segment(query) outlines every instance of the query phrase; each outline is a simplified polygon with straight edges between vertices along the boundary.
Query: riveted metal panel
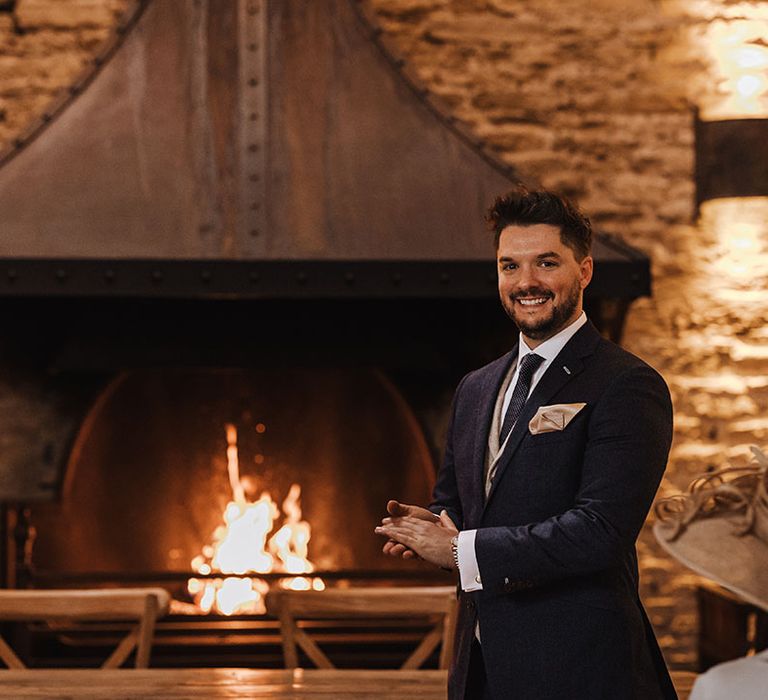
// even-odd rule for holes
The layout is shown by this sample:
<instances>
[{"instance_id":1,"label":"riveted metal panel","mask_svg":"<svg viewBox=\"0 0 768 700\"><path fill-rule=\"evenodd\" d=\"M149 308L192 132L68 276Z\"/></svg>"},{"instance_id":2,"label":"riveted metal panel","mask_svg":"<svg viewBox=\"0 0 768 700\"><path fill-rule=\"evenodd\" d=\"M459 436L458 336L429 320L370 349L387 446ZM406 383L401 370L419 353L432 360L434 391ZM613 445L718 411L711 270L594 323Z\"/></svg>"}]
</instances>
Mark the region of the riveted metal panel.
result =
<instances>
[{"instance_id":1,"label":"riveted metal panel","mask_svg":"<svg viewBox=\"0 0 768 700\"><path fill-rule=\"evenodd\" d=\"M0 260L0 299L37 296L75 298L216 299L491 299L497 296L495 263L490 255L486 260L415 261L411 260L244 260L204 259L186 260L150 259L137 260L20 258ZM613 237L598 233L594 242L595 276L586 291L586 297L632 300L650 294L650 268L648 259Z\"/></svg>"},{"instance_id":2,"label":"riveted metal panel","mask_svg":"<svg viewBox=\"0 0 768 700\"><path fill-rule=\"evenodd\" d=\"M267 105L268 94L267 85L267 0L238 0L238 41L240 98L239 113L239 149L242 165L240 169L240 229L245 251L255 256L263 254L265 235L266 213L268 204L267 191L268 178Z\"/></svg>"},{"instance_id":3,"label":"riveted metal panel","mask_svg":"<svg viewBox=\"0 0 768 700\"><path fill-rule=\"evenodd\" d=\"M0 257L19 259L7 272L19 274L26 260L152 260L154 264L220 261L486 261L493 256L490 238L484 228L483 213L494 197L517 179L510 168L495 160L451 115L440 111L434 95L414 82L413 72L383 44L380 32L357 0L237 0L228 4L207 0L145 0L123 28L127 34L96 75L78 84L77 97L67 101L44 130L35 132L0 169ZM621 262L597 246L598 271ZM40 291L63 289L62 282L46 277ZM203 290L211 283L195 278Z\"/></svg>"},{"instance_id":4,"label":"riveted metal panel","mask_svg":"<svg viewBox=\"0 0 768 700\"><path fill-rule=\"evenodd\" d=\"M417 92L377 41L374 30L351 0L240 0L230 3L151 0L105 66L47 128L28 143L0 169L0 208L4 213L0 254L9 257L198 259L485 259L489 251L481 216L493 196L510 185L503 166L490 162L469 140L436 115L425 92Z\"/></svg>"}]
</instances>

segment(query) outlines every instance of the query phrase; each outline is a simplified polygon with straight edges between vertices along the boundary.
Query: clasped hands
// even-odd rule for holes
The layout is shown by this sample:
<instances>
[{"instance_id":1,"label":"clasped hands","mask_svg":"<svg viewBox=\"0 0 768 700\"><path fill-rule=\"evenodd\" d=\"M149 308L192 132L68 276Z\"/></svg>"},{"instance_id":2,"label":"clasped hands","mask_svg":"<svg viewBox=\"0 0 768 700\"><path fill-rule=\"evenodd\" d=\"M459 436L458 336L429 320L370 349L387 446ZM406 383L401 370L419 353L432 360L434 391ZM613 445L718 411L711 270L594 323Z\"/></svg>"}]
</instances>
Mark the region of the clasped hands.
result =
<instances>
[{"instance_id":1,"label":"clasped hands","mask_svg":"<svg viewBox=\"0 0 768 700\"><path fill-rule=\"evenodd\" d=\"M395 500L390 500L387 504L388 517L383 518L381 525L374 529L376 533L389 538L383 548L383 552L388 555L410 559L420 557L429 562L446 569L456 569L450 542L459 532L445 510L438 516L426 509L418 506L402 504Z\"/></svg>"}]
</instances>

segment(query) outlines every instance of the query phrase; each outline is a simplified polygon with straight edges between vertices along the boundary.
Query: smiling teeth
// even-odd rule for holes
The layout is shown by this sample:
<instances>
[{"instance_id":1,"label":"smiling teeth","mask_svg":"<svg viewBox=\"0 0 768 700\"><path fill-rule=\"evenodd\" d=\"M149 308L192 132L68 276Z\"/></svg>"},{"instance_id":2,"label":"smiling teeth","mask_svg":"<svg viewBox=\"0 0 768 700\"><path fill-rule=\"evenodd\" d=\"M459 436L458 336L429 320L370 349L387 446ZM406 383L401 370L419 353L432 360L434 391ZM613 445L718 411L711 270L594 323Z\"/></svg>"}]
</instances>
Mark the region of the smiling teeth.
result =
<instances>
[{"instance_id":1,"label":"smiling teeth","mask_svg":"<svg viewBox=\"0 0 768 700\"><path fill-rule=\"evenodd\" d=\"M526 305L539 305L545 303L547 300L546 296L541 298L531 299L518 299L519 303Z\"/></svg>"}]
</instances>

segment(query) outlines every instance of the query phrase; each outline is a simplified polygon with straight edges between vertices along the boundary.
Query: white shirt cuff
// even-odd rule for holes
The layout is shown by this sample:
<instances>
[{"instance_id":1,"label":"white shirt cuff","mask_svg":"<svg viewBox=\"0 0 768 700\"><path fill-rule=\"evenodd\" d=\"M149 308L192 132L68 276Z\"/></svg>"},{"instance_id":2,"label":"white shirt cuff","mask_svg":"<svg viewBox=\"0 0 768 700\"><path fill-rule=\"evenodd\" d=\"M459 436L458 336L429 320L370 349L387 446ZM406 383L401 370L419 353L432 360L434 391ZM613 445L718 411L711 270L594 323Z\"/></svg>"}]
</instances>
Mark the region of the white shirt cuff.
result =
<instances>
[{"instance_id":1,"label":"white shirt cuff","mask_svg":"<svg viewBox=\"0 0 768 700\"><path fill-rule=\"evenodd\" d=\"M475 542L476 530L471 530L461 531L458 535L458 544L457 549L461 589L467 592L479 590L483 588L475 552Z\"/></svg>"}]
</instances>

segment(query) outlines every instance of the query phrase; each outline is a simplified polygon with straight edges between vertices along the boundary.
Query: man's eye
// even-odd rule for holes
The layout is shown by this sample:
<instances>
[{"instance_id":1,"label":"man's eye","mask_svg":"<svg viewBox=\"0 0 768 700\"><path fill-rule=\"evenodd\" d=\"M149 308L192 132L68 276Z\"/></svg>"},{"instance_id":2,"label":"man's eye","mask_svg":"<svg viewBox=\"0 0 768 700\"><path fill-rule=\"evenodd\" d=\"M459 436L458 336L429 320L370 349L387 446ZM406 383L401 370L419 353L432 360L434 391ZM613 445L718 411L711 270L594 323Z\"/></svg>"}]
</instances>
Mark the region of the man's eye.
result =
<instances>
[{"instance_id":1,"label":"man's eye","mask_svg":"<svg viewBox=\"0 0 768 700\"><path fill-rule=\"evenodd\" d=\"M557 263L553 261L541 261L541 266L546 267L556 267Z\"/></svg>"},{"instance_id":2,"label":"man's eye","mask_svg":"<svg viewBox=\"0 0 768 700\"><path fill-rule=\"evenodd\" d=\"M503 271L504 270L513 270L517 268L517 265L513 263L507 263L502 266Z\"/></svg>"}]
</instances>

